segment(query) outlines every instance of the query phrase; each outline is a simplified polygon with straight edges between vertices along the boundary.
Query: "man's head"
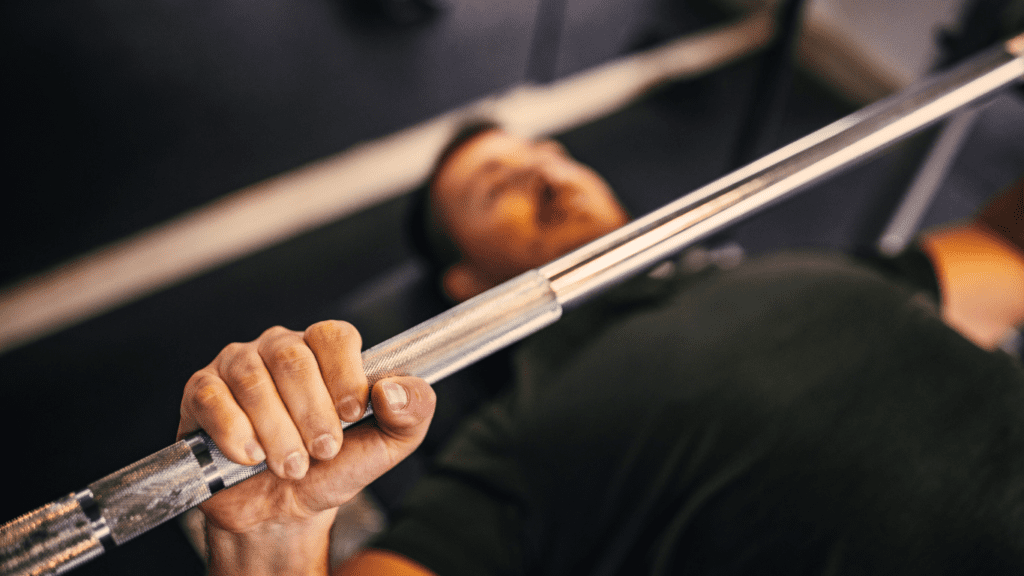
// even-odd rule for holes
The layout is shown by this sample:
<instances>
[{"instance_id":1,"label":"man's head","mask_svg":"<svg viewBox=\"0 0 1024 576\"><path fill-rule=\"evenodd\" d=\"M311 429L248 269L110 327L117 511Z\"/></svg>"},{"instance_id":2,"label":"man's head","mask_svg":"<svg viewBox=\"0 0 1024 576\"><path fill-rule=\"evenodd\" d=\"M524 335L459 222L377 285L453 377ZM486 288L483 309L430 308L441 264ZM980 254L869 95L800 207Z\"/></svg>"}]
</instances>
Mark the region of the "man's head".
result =
<instances>
[{"instance_id":1,"label":"man's head","mask_svg":"<svg viewBox=\"0 0 1024 576\"><path fill-rule=\"evenodd\" d=\"M464 300L523 272L543 264L617 228L627 222L628 216L605 181L592 169L572 159L561 145L551 140L532 141L511 134L490 123L475 123L460 131L442 154L425 191L420 213L414 216L425 228L420 241L425 242L438 269L445 292L456 301Z\"/></svg>"}]
</instances>

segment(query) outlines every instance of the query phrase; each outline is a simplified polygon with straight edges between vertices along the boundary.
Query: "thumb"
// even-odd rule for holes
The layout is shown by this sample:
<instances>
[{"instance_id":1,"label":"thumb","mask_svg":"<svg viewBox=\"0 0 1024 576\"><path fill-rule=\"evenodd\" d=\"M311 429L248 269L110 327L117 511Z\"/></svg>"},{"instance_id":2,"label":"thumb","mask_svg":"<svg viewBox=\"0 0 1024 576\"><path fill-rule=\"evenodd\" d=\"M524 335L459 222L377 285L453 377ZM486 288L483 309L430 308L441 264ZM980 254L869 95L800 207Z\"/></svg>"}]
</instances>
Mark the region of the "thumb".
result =
<instances>
[{"instance_id":1,"label":"thumb","mask_svg":"<svg viewBox=\"0 0 1024 576\"><path fill-rule=\"evenodd\" d=\"M408 446L410 452L417 447L425 435L435 409L436 397L433 388L420 378L408 377L388 377L378 382L373 388L371 394L378 431L387 436L395 443L394 448Z\"/></svg>"},{"instance_id":2,"label":"thumb","mask_svg":"<svg viewBox=\"0 0 1024 576\"><path fill-rule=\"evenodd\" d=\"M365 422L345 430L341 450L333 459L310 468L307 496L311 497L311 509L324 509L340 505L348 500L363 488L403 460L417 448L425 436L434 412L436 397L434 391L423 379L412 377L388 377L374 384L371 394L375 420Z\"/></svg>"}]
</instances>

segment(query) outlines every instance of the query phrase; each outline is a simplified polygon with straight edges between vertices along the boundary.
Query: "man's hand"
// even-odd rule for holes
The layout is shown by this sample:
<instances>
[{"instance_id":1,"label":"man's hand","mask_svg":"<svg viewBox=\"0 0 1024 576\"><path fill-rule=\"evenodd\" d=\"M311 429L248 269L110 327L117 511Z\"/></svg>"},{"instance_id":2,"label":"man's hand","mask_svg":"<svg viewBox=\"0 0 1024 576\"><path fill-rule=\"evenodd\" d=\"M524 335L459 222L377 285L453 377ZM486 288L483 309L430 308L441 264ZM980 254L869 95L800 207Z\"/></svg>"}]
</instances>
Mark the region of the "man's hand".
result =
<instances>
[{"instance_id":1,"label":"man's hand","mask_svg":"<svg viewBox=\"0 0 1024 576\"><path fill-rule=\"evenodd\" d=\"M325 320L300 333L275 326L254 341L226 346L210 365L197 372L186 385L182 402L178 438L202 427L230 460L253 466L266 458L269 470L220 493L200 506L207 519L211 573L312 572L327 570L327 538L337 507L412 452L421 443L433 414L435 399L433 391L422 378L392 377L377 383L372 391L376 422L353 427L343 434L340 420L357 421L365 411L369 390L360 355L361 337L349 323Z\"/></svg>"}]
</instances>

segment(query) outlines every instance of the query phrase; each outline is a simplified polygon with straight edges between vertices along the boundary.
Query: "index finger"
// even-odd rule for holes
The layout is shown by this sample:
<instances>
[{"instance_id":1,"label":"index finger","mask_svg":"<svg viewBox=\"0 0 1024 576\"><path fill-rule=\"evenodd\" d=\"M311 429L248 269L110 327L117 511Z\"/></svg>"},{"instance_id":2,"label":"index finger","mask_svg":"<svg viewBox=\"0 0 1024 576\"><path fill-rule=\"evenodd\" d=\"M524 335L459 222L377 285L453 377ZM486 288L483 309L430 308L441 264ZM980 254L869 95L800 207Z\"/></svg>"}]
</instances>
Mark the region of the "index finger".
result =
<instances>
[{"instance_id":1,"label":"index finger","mask_svg":"<svg viewBox=\"0 0 1024 576\"><path fill-rule=\"evenodd\" d=\"M362 339L357 330L349 323L335 320L328 320L311 325L304 333L303 338L312 351L320 367L320 372L340 418L347 422L354 422L359 420L365 412L369 394L368 382L364 372L361 354Z\"/></svg>"}]
</instances>

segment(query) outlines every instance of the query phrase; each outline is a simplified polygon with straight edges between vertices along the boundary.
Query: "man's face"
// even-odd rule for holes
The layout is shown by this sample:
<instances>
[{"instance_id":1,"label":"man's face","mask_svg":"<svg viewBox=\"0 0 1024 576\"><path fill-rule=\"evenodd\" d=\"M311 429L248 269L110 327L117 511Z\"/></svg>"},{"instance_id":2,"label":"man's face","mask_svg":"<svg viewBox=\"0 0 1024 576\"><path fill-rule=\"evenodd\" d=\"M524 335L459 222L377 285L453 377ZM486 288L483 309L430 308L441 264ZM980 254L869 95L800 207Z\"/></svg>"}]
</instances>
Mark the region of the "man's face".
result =
<instances>
[{"instance_id":1,"label":"man's face","mask_svg":"<svg viewBox=\"0 0 1024 576\"><path fill-rule=\"evenodd\" d=\"M461 146L446 160L434 179L431 201L437 216L462 254L464 264L483 276L482 280L493 285L543 264L623 225L629 218L606 182L590 168L573 160L561 145L551 140L533 142L496 129L476 136Z\"/></svg>"}]
</instances>

